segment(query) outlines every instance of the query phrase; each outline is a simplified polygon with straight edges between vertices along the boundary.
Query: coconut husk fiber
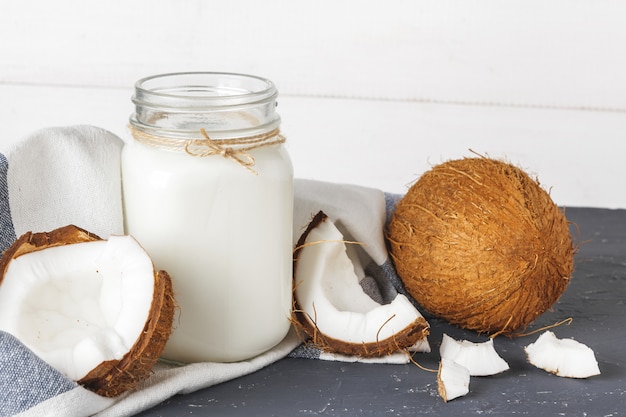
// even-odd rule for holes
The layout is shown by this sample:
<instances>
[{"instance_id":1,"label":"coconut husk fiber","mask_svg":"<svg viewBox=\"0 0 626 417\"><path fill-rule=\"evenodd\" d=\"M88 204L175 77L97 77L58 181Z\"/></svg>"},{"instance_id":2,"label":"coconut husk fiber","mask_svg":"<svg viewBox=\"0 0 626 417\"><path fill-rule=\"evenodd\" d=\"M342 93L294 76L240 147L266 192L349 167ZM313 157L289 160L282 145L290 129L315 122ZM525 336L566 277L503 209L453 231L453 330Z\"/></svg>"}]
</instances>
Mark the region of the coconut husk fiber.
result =
<instances>
[{"instance_id":1,"label":"coconut husk fiber","mask_svg":"<svg viewBox=\"0 0 626 417\"><path fill-rule=\"evenodd\" d=\"M425 310L460 327L490 334L501 333L511 335L524 328L553 305L566 288L573 270L574 249L567 219L538 181L532 178L521 169L505 162L485 157L477 157L450 161L437 165L420 177L398 203L387 230L390 253L400 277L408 292Z\"/></svg>"}]
</instances>

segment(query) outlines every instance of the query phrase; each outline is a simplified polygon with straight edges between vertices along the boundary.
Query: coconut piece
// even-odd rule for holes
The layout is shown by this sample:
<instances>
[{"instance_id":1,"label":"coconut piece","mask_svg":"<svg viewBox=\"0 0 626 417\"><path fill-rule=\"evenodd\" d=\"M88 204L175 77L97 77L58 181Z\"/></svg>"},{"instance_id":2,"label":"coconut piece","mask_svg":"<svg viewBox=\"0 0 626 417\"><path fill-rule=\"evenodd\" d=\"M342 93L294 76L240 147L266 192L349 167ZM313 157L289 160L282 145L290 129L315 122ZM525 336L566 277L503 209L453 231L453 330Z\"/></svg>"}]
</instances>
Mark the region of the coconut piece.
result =
<instances>
[{"instance_id":1,"label":"coconut piece","mask_svg":"<svg viewBox=\"0 0 626 417\"><path fill-rule=\"evenodd\" d=\"M46 233L25 233L0 257L0 329L12 334L40 357L69 378L100 395L111 397L131 389L148 376L159 357L171 332L174 310L171 279L165 271L155 271L151 259L135 239L129 236L111 236L107 241L78 227L71 225Z\"/></svg>"},{"instance_id":2,"label":"coconut piece","mask_svg":"<svg viewBox=\"0 0 626 417\"><path fill-rule=\"evenodd\" d=\"M454 160L440 164L425 173L410 188L397 205L386 232L396 270L407 290L420 306L435 315L461 327L488 334L501 333L513 336L553 305L566 288L573 270L574 250L566 217L542 187L522 170L505 162L483 157Z\"/></svg>"},{"instance_id":3,"label":"coconut piece","mask_svg":"<svg viewBox=\"0 0 626 417\"><path fill-rule=\"evenodd\" d=\"M310 337L313 344L326 351L365 357L383 356L412 346L428 336L429 325L422 315L404 295L397 295L390 304L379 304L366 294L360 285L351 260L347 254L343 236L334 224L321 210L313 219L299 240L294 255L294 309L293 320L296 327Z\"/></svg>"},{"instance_id":4,"label":"coconut piece","mask_svg":"<svg viewBox=\"0 0 626 417\"><path fill-rule=\"evenodd\" d=\"M469 393L470 375L470 371L465 367L452 360L446 358L442 358L439 366L437 378L438 386L438 392L445 402L446 402L465 395Z\"/></svg>"},{"instance_id":5,"label":"coconut piece","mask_svg":"<svg viewBox=\"0 0 626 417\"><path fill-rule=\"evenodd\" d=\"M431 349L430 344L427 337L424 337L424 338L417 341L413 346L409 347L409 352L418 353L430 353Z\"/></svg>"},{"instance_id":6,"label":"coconut piece","mask_svg":"<svg viewBox=\"0 0 626 417\"><path fill-rule=\"evenodd\" d=\"M593 350L587 346L573 339L559 339L552 331L546 331L534 342L524 348L528 360L532 365L561 377L580 378L585 378L601 374Z\"/></svg>"},{"instance_id":7,"label":"coconut piece","mask_svg":"<svg viewBox=\"0 0 626 417\"><path fill-rule=\"evenodd\" d=\"M501 358L496 351L494 346L493 339L478 343L465 340L456 340L444 333L440 349L440 354L441 358L449 359L463 366L469 370L471 376L485 376L494 375L505 371L509 369L508 363Z\"/></svg>"}]
</instances>

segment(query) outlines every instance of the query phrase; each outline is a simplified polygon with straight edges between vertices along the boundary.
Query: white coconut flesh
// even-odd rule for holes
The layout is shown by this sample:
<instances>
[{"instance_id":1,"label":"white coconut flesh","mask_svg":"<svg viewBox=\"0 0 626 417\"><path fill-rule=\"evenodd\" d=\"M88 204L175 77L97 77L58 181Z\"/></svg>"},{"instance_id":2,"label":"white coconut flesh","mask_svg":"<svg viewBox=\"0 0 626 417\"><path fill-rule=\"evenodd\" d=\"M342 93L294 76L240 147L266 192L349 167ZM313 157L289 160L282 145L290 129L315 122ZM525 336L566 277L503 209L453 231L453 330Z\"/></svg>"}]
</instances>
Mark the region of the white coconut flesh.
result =
<instances>
[{"instance_id":1,"label":"white coconut flesh","mask_svg":"<svg viewBox=\"0 0 626 417\"><path fill-rule=\"evenodd\" d=\"M425 353L430 353L431 349L430 344L427 338L426 337L422 339L417 341L413 346L409 347L408 351L418 353L416 352Z\"/></svg>"},{"instance_id":2,"label":"white coconut flesh","mask_svg":"<svg viewBox=\"0 0 626 417\"><path fill-rule=\"evenodd\" d=\"M524 348L528 360L532 365L561 377L580 378L586 378L601 374L593 350L584 344L572 339L559 339L552 331L546 331L533 343Z\"/></svg>"},{"instance_id":3,"label":"white coconut flesh","mask_svg":"<svg viewBox=\"0 0 626 417\"><path fill-rule=\"evenodd\" d=\"M78 380L105 361L120 359L128 352L141 334L148 318L154 290L154 269L150 258L140 245L130 236L112 236L107 240L100 240L53 247L21 255L10 262L0 286L0 328L14 335L44 360L73 380Z\"/></svg>"},{"instance_id":4,"label":"white coconut flesh","mask_svg":"<svg viewBox=\"0 0 626 417\"><path fill-rule=\"evenodd\" d=\"M497 374L505 371L509 369L509 365L496 351L494 346L493 339L478 343L465 340L456 340L444 333L440 349L440 354L441 358L453 361L463 366L468 369L471 376L487 376Z\"/></svg>"},{"instance_id":5,"label":"white coconut flesh","mask_svg":"<svg viewBox=\"0 0 626 417\"><path fill-rule=\"evenodd\" d=\"M375 344L386 339L392 339L402 331L415 326L422 326L419 336L403 344L402 338L397 338L398 348L409 348L426 336L428 326L422 315L404 295L398 294L390 304L379 304L363 291L342 235L334 223L323 215L323 220L309 230L304 241L299 242L300 250L294 272L295 299L299 310L315 330L325 336L353 346L347 348L347 353L368 354L368 352L360 352L358 347L367 344Z\"/></svg>"},{"instance_id":6,"label":"white coconut flesh","mask_svg":"<svg viewBox=\"0 0 626 417\"><path fill-rule=\"evenodd\" d=\"M437 379L438 385L438 393L446 402L465 395L469 393L470 375L470 371L465 367L449 359L441 358Z\"/></svg>"}]
</instances>

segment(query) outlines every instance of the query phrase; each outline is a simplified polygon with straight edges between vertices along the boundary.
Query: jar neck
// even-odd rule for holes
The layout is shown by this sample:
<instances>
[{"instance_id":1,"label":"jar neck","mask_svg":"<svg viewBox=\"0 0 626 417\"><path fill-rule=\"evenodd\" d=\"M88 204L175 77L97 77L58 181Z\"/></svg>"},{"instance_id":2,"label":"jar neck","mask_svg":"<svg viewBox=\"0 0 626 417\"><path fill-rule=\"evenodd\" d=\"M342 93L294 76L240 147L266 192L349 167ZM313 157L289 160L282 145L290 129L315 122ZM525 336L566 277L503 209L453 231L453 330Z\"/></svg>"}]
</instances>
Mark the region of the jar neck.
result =
<instances>
[{"instance_id":1,"label":"jar neck","mask_svg":"<svg viewBox=\"0 0 626 417\"><path fill-rule=\"evenodd\" d=\"M133 128L150 135L176 139L185 138L198 138L202 128L213 139L224 139L248 137L266 133L277 129L280 124L280 118L275 109L278 93L274 84L267 79L243 74L201 72L158 75L142 79L137 82L132 100L135 105L135 111L130 118L130 123Z\"/></svg>"}]
</instances>

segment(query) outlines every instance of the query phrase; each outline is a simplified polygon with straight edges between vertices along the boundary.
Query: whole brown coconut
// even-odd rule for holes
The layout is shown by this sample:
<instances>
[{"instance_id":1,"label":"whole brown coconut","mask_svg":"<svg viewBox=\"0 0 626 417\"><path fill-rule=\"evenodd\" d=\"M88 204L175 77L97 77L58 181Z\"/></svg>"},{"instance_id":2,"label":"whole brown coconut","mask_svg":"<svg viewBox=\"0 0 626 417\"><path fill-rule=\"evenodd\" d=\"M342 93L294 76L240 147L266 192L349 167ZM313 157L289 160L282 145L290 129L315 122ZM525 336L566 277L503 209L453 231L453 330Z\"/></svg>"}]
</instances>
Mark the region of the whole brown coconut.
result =
<instances>
[{"instance_id":1,"label":"whole brown coconut","mask_svg":"<svg viewBox=\"0 0 626 417\"><path fill-rule=\"evenodd\" d=\"M421 177L398 203L387 229L390 251L398 273L407 290L421 306L433 314L461 327L484 333L502 333L511 335L526 326L553 305L567 287L573 268L574 251L567 219L536 180L531 179L524 171L510 164L485 157L455 160L437 165Z\"/></svg>"}]
</instances>

